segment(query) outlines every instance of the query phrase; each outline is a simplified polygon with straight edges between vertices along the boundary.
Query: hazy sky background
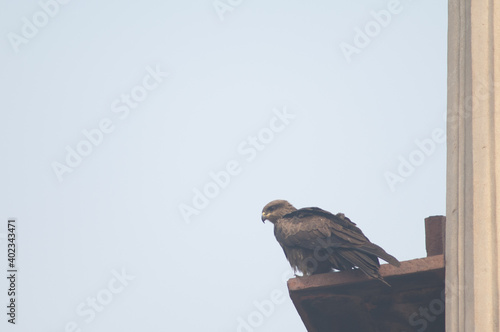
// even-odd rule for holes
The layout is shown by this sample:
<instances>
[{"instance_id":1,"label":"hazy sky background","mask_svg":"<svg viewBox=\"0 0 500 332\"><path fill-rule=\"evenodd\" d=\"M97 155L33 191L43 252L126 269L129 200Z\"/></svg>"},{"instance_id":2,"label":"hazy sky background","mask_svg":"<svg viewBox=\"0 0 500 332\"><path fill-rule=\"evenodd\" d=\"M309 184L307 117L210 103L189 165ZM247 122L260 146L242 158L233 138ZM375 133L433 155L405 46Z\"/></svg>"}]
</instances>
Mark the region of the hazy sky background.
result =
<instances>
[{"instance_id":1,"label":"hazy sky background","mask_svg":"<svg viewBox=\"0 0 500 332\"><path fill-rule=\"evenodd\" d=\"M7 218L18 218L18 326L7 323L6 308L0 313L2 331L167 331L306 331L285 288L292 271L273 235L272 225L260 222L261 207L273 199L287 199L297 207L318 206L332 212L344 212L375 242L402 261L425 256L424 217L445 214L445 146L447 1L421 0L295 1L291 0L151 1L0 1L1 49L0 180L0 252L2 271L7 270ZM0 284L0 303L8 303L6 278ZM274 299L273 308L262 314L258 310Z\"/></svg>"}]
</instances>

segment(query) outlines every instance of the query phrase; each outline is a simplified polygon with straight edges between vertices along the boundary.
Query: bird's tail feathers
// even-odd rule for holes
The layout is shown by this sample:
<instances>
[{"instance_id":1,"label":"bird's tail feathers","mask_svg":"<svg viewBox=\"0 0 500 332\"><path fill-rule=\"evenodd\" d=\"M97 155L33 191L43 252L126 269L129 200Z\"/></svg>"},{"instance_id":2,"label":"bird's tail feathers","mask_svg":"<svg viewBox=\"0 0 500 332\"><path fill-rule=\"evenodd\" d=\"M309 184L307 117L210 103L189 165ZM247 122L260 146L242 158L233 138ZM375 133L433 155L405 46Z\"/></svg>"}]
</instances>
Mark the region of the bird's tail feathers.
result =
<instances>
[{"instance_id":1,"label":"bird's tail feathers","mask_svg":"<svg viewBox=\"0 0 500 332\"><path fill-rule=\"evenodd\" d=\"M385 284L390 287L390 286L382 277L379 272L379 265L377 257L370 256L365 253L352 250L342 250L339 254L346 260L352 264L352 265L356 266L363 272L368 276L379 280Z\"/></svg>"},{"instance_id":2,"label":"bird's tail feathers","mask_svg":"<svg viewBox=\"0 0 500 332\"><path fill-rule=\"evenodd\" d=\"M371 243L367 243L367 244L361 247L356 248L363 252L370 254L375 255L392 265L398 267L400 266L400 262L393 256L389 254L382 248L375 244Z\"/></svg>"}]
</instances>

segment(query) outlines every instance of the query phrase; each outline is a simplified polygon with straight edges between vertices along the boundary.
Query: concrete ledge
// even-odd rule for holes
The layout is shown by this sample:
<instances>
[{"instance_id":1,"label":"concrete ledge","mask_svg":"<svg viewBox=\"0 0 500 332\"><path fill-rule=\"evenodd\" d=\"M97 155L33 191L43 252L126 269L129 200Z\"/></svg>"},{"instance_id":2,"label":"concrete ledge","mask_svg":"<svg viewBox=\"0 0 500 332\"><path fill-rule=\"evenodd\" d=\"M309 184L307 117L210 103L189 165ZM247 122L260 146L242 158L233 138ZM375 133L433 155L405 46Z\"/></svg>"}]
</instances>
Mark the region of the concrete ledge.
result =
<instances>
[{"instance_id":1,"label":"concrete ledge","mask_svg":"<svg viewBox=\"0 0 500 332\"><path fill-rule=\"evenodd\" d=\"M381 266L380 273L392 287L388 287L379 281L367 277L359 270L336 272L304 277L293 278L288 281L288 286L291 298L309 332L406 332L415 331L425 326L425 332L444 331L444 303L442 299L445 275L443 254L402 262L399 268L386 264Z\"/></svg>"}]
</instances>

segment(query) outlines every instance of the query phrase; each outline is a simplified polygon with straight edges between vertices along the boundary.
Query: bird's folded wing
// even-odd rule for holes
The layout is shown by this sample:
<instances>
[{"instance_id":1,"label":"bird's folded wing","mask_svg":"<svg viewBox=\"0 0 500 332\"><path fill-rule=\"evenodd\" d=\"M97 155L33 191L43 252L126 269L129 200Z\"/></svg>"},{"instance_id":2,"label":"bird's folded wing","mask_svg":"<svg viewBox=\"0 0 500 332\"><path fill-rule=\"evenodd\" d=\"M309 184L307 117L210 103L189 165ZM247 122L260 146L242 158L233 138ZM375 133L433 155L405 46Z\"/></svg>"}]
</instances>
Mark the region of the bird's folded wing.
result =
<instances>
[{"instance_id":1,"label":"bird's folded wing","mask_svg":"<svg viewBox=\"0 0 500 332\"><path fill-rule=\"evenodd\" d=\"M302 209L296 213L291 213L285 216L279 224L276 230L276 236L279 242L288 246L297 246L312 249L334 247L338 248L343 247L361 246L369 241L360 230L351 222L346 218L344 219L320 209L307 208L309 209Z\"/></svg>"},{"instance_id":2,"label":"bird's folded wing","mask_svg":"<svg viewBox=\"0 0 500 332\"><path fill-rule=\"evenodd\" d=\"M382 248L370 241L355 224L342 214L335 215L318 208L304 208L288 214L282 218L275 229L275 236L282 246L286 246L302 248L313 250L318 250L330 248L335 249L339 249L343 248L358 251L377 256L398 267L401 263L394 257L390 255Z\"/></svg>"}]
</instances>

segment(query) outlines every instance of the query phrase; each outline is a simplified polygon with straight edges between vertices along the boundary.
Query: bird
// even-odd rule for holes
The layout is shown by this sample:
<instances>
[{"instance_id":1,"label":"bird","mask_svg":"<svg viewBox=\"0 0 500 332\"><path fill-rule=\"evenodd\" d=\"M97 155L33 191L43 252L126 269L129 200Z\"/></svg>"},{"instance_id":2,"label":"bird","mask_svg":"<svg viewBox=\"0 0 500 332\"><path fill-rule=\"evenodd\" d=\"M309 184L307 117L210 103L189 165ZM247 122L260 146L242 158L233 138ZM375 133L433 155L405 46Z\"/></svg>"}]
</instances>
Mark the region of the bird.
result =
<instances>
[{"instance_id":1,"label":"bird","mask_svg":"<svg viewBox=\"0 0 500 332\"><path fill-rule=\"evenodd\" d=\"M302 276L306 276L330 272L334 269L340 271L358 268L368 276L379 280L385 284L390 286L382 277L379 272L380 263L378 257L393 265L399 267L401 263L379 246L371 242L355 224L342 213L333 214L318 207L310 207L297 209L286 200L273 200L263 208L261 218L263 222L267 220L274 224L274 235L284 251L286 257L294 271L296 276L300 277L296 272L301 272Z\"/></svg>"}]
</instances>

